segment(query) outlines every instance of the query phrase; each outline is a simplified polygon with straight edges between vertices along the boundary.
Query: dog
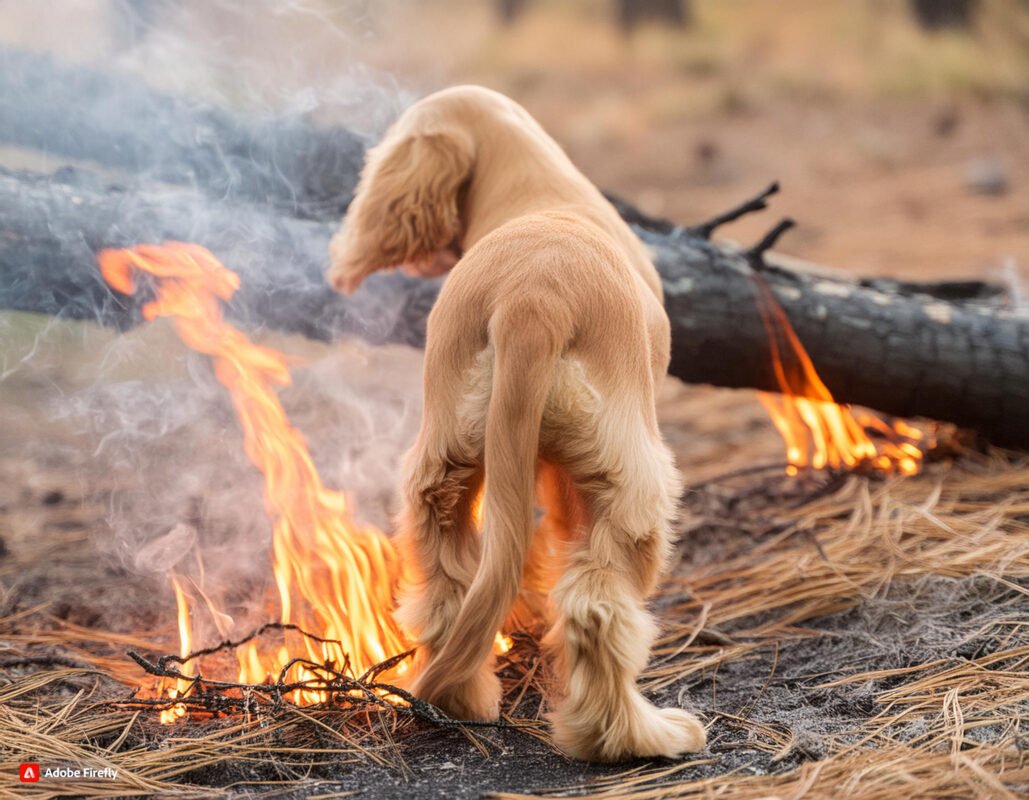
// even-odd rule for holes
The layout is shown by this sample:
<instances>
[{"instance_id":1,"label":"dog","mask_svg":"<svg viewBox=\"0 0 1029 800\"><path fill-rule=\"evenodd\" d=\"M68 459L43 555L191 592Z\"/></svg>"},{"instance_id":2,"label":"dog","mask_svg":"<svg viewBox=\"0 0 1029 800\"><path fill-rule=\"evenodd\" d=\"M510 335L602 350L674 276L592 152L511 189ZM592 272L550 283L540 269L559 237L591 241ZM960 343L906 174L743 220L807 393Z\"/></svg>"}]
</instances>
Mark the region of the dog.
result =
<instances>
[{"instance_id":1,"label":"dog","mask_svg":"<svg viewBox=\"0 0 1029 800\"><path fill-rule=\"evenodd\" d=\"M424 367L424 413L417 440L404 459L403 504L396 538L409 572L399 598L398 617L419 643L411 691L459 720L497 719L502 691L495 670L494 638L506 619L542 617L557 679L551 720L555 744L574 757L597 761L684 754L704 748L705 730L698 718L682 709L657 709L635 687L648 658L656 627L645 607L666 563L681 484L658 428L654 392L669 366L670 334L659 277L644 246L609 203L526 110L509 98L484 88L463 85L433 94L407 109L368 156L353 201L330 247L329 282L350 294L375 270L398 267L420 276L448 275L428 320ZM537 497L547 516L535 527L534 508ZM483 515L478 526L474 506L481 490Z\"/></svg>"}]
</instances>

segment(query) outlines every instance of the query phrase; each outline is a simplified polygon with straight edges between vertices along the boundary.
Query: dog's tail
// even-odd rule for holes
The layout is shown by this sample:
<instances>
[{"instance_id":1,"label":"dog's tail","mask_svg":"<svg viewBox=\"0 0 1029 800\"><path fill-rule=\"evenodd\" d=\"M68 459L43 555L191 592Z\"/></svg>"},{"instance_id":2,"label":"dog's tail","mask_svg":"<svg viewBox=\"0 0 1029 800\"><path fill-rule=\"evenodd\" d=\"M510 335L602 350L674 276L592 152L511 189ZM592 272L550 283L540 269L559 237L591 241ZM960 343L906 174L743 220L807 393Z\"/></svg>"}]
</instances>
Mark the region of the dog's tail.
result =
<instances>
[{"instance_id":1,"label":"dog's tail","mask_svg":"<svg viewBox=\"0 0 1029 800\"><path fill-rule=\"evenodd\" d=\"M490 332L495 351L492 390L487 413L485 436L485 485L482 548L479 566L451 632L422 677L423 685L435 694L444 685L460 685L472 678L489 656L495 635L518 595L527 553L532 539L536 467L543 414L558 360L571 332L551 314L544 318L528 302L499 311L491 321Z\"/></svg>"}]
</instances>

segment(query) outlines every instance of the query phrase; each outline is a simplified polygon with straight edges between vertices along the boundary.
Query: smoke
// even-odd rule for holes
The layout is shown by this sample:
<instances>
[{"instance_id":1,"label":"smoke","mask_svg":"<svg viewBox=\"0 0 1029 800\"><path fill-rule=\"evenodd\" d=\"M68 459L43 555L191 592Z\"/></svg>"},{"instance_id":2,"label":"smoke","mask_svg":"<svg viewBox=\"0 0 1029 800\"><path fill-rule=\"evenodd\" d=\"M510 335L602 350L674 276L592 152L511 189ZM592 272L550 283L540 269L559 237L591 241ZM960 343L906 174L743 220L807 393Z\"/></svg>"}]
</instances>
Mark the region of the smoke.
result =
<instances>
[{"instance_id":1,"label":"smoke","mask_svg":"<svg viewBox=\"0 0 1029 800\"><path fill-rule=\"evenodd\" d=\"M151 586L150 599L166 616L174 606L167 576L174 570L233 618L237 631L275 616L264 605L270 581L270 523L263 504L261 475L246 459L234 410L205 357L186 350L166 320L119 332L89 323L0 311L0 465L18 463L28 484L79 487L72 493L100 504L89 530L101 578L124 574ZM246 3L213 0L72 0L32 3L0 2L0 44L52 55L56 63L137 76L150 87L215 116L226 111L267 133L270 148L290 149L274 137L293 126L343 125L363 142L372 141L413 97L383 72L361 62L357 51L387 22L371 0L262 0ZM247 292L247 263L269 262L265 243L276 240L268 197L252 197L240 155L212 148L226 177L220 182L197 172L195 153L210 145L203 129L176 129L162 107L138 105L143 95L99 102L94 80L75 86L29 86L28 78L10 72L3 80L38 94L40 119L51 119L56 101L69 121L66 131L39 124L39 139L0 154L0 166L51 171L67 161L156 197L169 190L182 218L200 233L222 218L233 216L230 267L239 269ZM403 346L371 347L355 341L327 344L266 332L260 319L246 317L246 332L298 359L293 382L281 395L292 422L304 433L326 485L346 491L359 520L390 530L400 455L412 442L420 415L421 353ZM368 296L368 309L356 318L371 332L397 324L403 290L385 288ZM308 252L321 233L296 244L301 252L276 254L290 280L318 281L300 267L319 257ZM72 153L83 127L114 131L105 160ZM255 274L248 291L264 292L266 308L274 305L275 275ZM129 202L122 203L125 221L139 215ZM299 179L285 167L278 178L288 183ZM105 574L98 564L113 560L118 568ZM68 156L49 146L59 136ZM225 620L211 620L224 636ZM25 492L17 502L38 502Z\"/></svg>"},{"instance_id":2,"label":"smoke","mask_svg":"<svg viewBox=\"0 0 1029 800\"><path fill-rule=\"evenodd\" d=\"M63 437L61 462L76 464L73 477L84 484L86 495L105 499L106 506L92 537L99 556L113 557L129 571L150 577L167 606L169 572L188 576L195 588L234 618L236 635L275 615L264 603L269 594L271 526L263 504L263 478L245 456L238 424L226 391L215 379L207 359L180 346L170 323L160 321L122 335L100 330L74 344L41 337L34 367L21 372L24 400L43 404L30 446L36 452L54 452ZM359 521L389 530L397 484L399 456L414 438L420 416L420 352L400 346L374 348L355 341L333 345L314 343L295 337L263 337L263 342L304 362L293 370L296 382L280 394L291 421L304 433L326 485L345 490ZM49 391L33 390L45 360ZM62 367L65 361L76 365L72 376ZM204 633L204 619L196 620L198 632Z\"/></svg>"},{"instance_id":3,"label":"smoke","mask_svg":"<svg viewBox=\"0 0 1029 800\"><path fill-rule=\"evenodd\" d=\"M64 63L138 75L156 90L239 111L263 111L282 116L318 114L321 122L342 123L356 133L376 137L410 98L387 73L361 61L361 48L389 24L385 6L370 0L251 0L245 4L230 0L42 0L32 3L0 0L0 39L6 45L57 55Z\"/></svg>"}]
</instances>

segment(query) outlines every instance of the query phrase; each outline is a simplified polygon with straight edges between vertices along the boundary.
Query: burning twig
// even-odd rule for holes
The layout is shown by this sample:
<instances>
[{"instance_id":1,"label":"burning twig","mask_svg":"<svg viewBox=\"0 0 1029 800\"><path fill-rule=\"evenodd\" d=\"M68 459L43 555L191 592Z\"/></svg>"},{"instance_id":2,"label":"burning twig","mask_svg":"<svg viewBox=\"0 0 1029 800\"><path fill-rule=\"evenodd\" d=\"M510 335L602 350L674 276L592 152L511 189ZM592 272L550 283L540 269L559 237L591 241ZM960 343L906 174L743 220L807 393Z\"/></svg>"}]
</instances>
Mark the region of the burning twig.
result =
<instances>
[{"instance_id":1,"label":"burning twig","mask_svg":"<svg viewBox=\"0 0 1029 800\"><path fill-rule=\"evenodd\" d=\"M415 651L400 653L371 668L357 678L345 673L349 663L341 669L300 657L292 659L284 665L275 681L252 683L206 678L197 670L195 675L186 675L170 664L183 664L246 644L269 629L289 628L320 642L325 641L294 626L270 622L239 641L229 641L180 656L169 654L152 661L132 650L126 654L148 674L161 678L188 682L188 687L174 698L130 698L109 703L116 708L168 711L180 706L184 713L193 712L210 714L255 713L263 708L275 714L287 707L300 707L289 699L288 695L315 692L326 699L312 707L327 710L353 709L374 707L404 714L439 727L527 728L536 724L501 720L493 722L454 720L434 706L412 695L401 687L375 680L378 675L393 670ZM304 666L307 678L287 682L287 675L295 665ZM240 692L238 696L227 692Z\"/></svg>"},{"instance_id":2,"label":"burning twig","mask_svg":"<svg viewBox=\"0 0 1029 800\"><path fill-rule=\"evenodd\" d=\"M329 691L353 691L354 685L336 685L352 668L381 670L391 655L407 650L404 635L392 616L393 588L400 569L391 541L376 529L358 526L350 516L346 496L323 485L300 432L291 424L277 395L277 388L291 382L287 359L279 352L255 344L224 319L221 303L230 299L241 285L237 275L220 264L209 251L195 245L172 243L165 246L141 246L133 250L103 251L99 257L101 272L110 287L131 295L141 274L153 280L154 298L142 308L144 318L173 317L180 337L189 346L212 357L216 377L230 392L239 416L247 455L265 477L265 501L273 522L273 556L282 630L317 628L325 636L305 636L303 657L292 658L285 644L274 651L259 651L255 645L240 649L252 637L227 645L235 649L239 664L238 681L210 685L243 687L267 684L275 674L281 692L289 669L296 668L302 680L291 685L302 705L323 702L330 696L317 693L321 674L331 663L343 666L331 670ZM165 659L158 666L163 677L175 677L176 687L165 687L170 698L177 701L198 688L188 669L169 670L171 660L184 667L193 659L225 648L225 644L193 653L189 598L175 575L172 579L178 610L180 656ZM161 721L172 722L185 713L185 705L176 702Z\"/></svg>"},{"instance_id":3,"label":"burning twig","mask_svg":"<svg viewBox=\"0 0 1029 800\"><path fill-rule=\"evenodd\" d=\"M292 623L270 622L262 625L254 631L238 640L224 640L219 644L187 653L179 656L171 655L162 656L158 662L160 668L165 669L168 663L176 663L184 665L196 659L241 646L259 637L268 630L290 630L300 633L306 638L313 640L321 644L343 645L339 640L320 637ZM137 655L131 651L127 654L137 661ZM400 655L406 657L410 651Z\"/></svg>"}]
</instances>

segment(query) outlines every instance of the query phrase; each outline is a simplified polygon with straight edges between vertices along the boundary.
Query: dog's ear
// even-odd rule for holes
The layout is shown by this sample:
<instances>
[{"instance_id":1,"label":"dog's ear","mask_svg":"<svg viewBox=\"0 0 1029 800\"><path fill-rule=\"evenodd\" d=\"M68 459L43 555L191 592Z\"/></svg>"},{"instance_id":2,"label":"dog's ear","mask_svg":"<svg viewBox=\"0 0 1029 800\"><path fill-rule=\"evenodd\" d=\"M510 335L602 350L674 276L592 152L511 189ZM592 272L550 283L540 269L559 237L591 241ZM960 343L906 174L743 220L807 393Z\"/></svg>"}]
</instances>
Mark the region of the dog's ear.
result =
<instances>
[{"instance_id":1,"label":"dog's ear","mask_svg":"<svg viewBox=\"0 0 1029 800\"><path fill-rule=\"evenodd\" d=\"M338 289L350 293L374 270L406 264L419 264L433 261L438 251L448 246L460 232L459 195L461 187L470 177L474 159L473 137L461 129L440 126L433 130L406 130L388 135L385 141L370 152L355 195L339 233L333 238L330 248L332 263L328 273L329 280Z\"/></svg>"}]
</instances>

